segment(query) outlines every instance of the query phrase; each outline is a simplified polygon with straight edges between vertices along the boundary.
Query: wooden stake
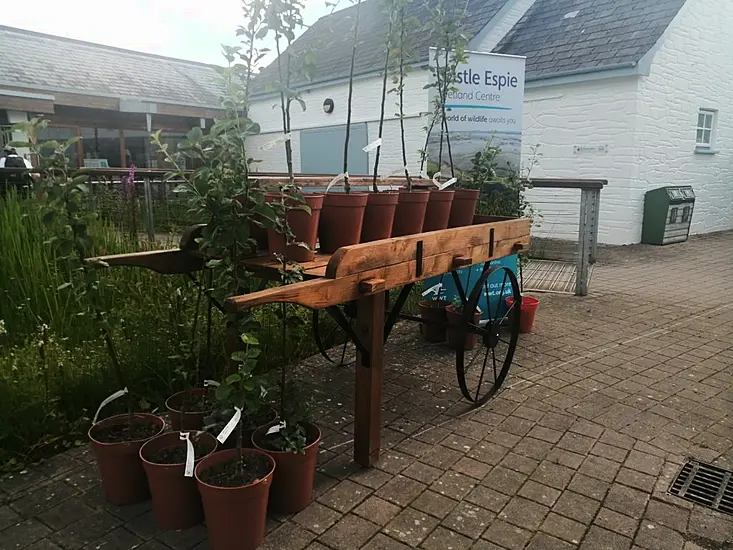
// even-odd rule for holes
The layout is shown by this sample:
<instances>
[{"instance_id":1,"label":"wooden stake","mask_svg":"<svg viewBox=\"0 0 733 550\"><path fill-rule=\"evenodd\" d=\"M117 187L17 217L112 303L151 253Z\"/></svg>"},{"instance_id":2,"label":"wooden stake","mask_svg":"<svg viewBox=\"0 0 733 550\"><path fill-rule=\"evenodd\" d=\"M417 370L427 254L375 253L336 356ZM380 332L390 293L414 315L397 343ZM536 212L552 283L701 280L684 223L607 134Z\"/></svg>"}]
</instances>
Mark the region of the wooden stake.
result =
<instances>
[{"instance_id":1,"label":"wooden stake","mask_svg":"<svg viewBox=\"0 0 733 550\"><path fill-rule=\"evenodd\" d=\"M384 291L361 298L358 303L357 312L356 333L369 353L368 358L357 350L355 392L354 459L357 463L365 467L371 466L378 460L380 452L380 437L382 410L383 361L384 353L383 337L385 305Z\"/></svg>"}]
</instances>

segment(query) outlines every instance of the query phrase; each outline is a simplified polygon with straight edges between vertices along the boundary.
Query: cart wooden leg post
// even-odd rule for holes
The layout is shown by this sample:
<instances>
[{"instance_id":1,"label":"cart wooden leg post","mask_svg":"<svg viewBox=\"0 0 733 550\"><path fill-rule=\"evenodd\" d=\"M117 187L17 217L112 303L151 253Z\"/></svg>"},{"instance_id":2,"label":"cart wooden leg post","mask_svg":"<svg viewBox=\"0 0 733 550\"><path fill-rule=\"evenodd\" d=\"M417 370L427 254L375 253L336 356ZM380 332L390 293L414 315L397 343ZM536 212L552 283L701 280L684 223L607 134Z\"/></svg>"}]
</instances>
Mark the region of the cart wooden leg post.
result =
<instances>
[{"instance_id":1,"label":"cart wooden leg post","mask_svg":"<svg viewBox=\"0 0 733 550\"><path fill-rule=\"evenodd\" d=\"M358 303L356 333L363 346L363 351L357 348L355 392L354 461L365 467L371 466L379 459L380 449L384 345L383 340L385 305L384 291L361 298Z\"/></svg>"}]
</instances>

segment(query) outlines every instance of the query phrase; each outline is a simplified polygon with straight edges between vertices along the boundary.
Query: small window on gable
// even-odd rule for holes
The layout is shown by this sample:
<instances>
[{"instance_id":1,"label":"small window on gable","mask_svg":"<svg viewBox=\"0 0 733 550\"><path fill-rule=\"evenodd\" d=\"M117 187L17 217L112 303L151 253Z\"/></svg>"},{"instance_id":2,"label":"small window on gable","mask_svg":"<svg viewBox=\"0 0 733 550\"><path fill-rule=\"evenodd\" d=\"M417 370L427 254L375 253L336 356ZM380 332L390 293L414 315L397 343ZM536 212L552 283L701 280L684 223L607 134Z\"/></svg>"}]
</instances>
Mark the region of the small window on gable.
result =
<instances>
[{"instance_id":1,"label":"small window on gable","mask_svg":"<svg viewBox=\"0 0 733 550\"><path fill-rule=\"evenodd\" d=\"M705 109L701 108L698 113L698 117L696 131L696 148L713 148L714 139L715 125L718 111L710 109Z\"/></svg>"}]
</instances>

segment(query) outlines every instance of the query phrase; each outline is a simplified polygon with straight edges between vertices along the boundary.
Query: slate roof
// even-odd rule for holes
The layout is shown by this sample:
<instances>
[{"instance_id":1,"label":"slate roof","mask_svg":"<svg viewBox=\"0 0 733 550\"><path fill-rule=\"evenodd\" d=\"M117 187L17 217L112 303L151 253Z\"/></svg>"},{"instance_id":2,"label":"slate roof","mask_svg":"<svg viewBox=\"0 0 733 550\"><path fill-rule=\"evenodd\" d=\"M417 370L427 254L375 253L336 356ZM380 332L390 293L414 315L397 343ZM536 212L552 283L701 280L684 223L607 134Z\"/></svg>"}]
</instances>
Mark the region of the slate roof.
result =
<instances>
[{"instance_id":1,"label":"slate roof","mask_svg":"<svg viewBox=\"0 0 733 550\"><path fill-rule=\"evenodd\" d=\"M316 82L348 78L353 44L353 29L357 6L351 6L319 19L290 46L295 54L305 51L314 52L317 72L312 81ZM382 0L363 0L360 7L359 34L354 74L358 75L379 72L383 70L388 18L382 8ZM509 0L454 0L457 11L466 8L468 15L465 21L465 31L470 36L477 34ZM429 48L435 45L429 34L422 32L416 25L408 39L412 45L416 62L427 61ZM407 6L406 18L415 18L419 21L425 21L431 7L436 4L436 0L415 0ZM255 81L255 92L264 91L266 83L277 79L277 66L274 62L262 71Z\"/></svg>"},{"instance_id":2,"label":"slate roof","mask_svg":"<svg viewBox=\"0 0 733 550\"><path fill-rule=\"evenodd\" d=\"M508 34L504 37L495 50L501 53L527 56L527 79L534 79L567 73L631 65L639 61L654 45L684 4L686 0L537 0Z\"/></svg>"},{"instance_id":3,"label":"slate roof","mask_svg":"<svg viewBox=\"0 0 733 550\"><path fill-rule=\"evenodd\" d=\"M221 89L215 66L116 48L29 31L0 25L0 55L2 65L0 71L0 86L12 85L58 92L65 91L95 95L141 99L193 106L220 108Z\"/></svg>"}]
</instances>

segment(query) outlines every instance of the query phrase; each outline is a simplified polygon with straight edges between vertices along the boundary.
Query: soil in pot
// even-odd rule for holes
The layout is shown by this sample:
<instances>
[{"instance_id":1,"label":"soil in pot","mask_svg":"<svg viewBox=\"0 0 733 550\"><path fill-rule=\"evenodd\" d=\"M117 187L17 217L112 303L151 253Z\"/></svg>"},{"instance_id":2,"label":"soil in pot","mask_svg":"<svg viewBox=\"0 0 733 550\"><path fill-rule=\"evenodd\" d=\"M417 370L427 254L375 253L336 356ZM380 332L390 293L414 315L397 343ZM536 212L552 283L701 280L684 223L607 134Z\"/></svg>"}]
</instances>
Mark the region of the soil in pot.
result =
<instances>
[{"instance_id":1,"label":"soil in pot","mask_svg":"<svg viewBox=\"0 0 733 550\"><path fill-rule=\"evenodd\" d=\"M212 392L207 388L194 388L177 393L168 398L166 402L166 406L168 410L173 431L186 430L198 430L202 429L204 417L212 412L215 406Z\"/></svg>"},{"instance_id":2,"label":"soil in pot","mask_svg":"<svg viewBox=\"0 0 733 550\"><path fill-rule=\"evenodd\" d=\"M214 550L255 550L265 537L267 505L275 466L274 460L262 451L251 449L229 449L214 453L202 459L195 469L195 475L203 504L210 547Z\"/></svg>"},{"instance_id":3,"label":"soil in pot","mask_svg":"<svg viewBox=\"0 0 733 550\"><path fill-rule=\"evenodd\" d=\"M427 205L430 195L430 191L418 190L414 190L410 192L405 190L399 192L398 204L396 209L392 232L392 237L402 236L420 233L422 231Z\"/></svg>"},{"instance_id":4,"label":"soil in pot","mask_svg":"<svg viewBox=\"0 0 733 550\"><path fill-rule=\"evenodd\" d=\"M279 451L272 448L272 443L268 439L266 432L272 424L258 428L252 435L252 440L256 448L267 452L275 461L277 465L270 495L270 510L276 513L289 514L299 512L311 503L317 455L321 437L321 433L317 426L309 423L301 423L306 432L306 445L304 453L298 453Z\"/></svg>"},{"instance_id":5,"label":"soil in pot","mask_svg":"<svg viewBox=\"0 0 733 550\"><path fill-rule=\"evenodd\" d=\"M286 245L285 236L271 229L267 229L268 241L268 248L270 253L285 254L289 260L300 262L312 261L314 257L314 251L316 244L320 217L324 199L324 194L303 193L305 204L311 209L311 213L301 210L290 210L287 214L287 221L295 235L295 242L304 243L309 246L310 250L296 244ZM266 202L275 202L281 200L281 194L268 192L265 196Z\"/></svg>"},{"instance_id":6,"label":"soil in pot","mask_svg":"<svg viewBox=\"0 0 733 550\"><path fill-rule=\"evenodd\" d=\"M448 224L449 228L472 225L480 194L480 190L470 189L456 189L451 207Z\"/></svg>"},{"instance_id":7,"label":"soil in pot","mask_svg":"<svg viewBox=\"0 0 733 550\"><path fill-rule=\"evenodd\" d=\"M323 204L319 225L319 231L320 251L326 253L332 253L344 246L357 245L360 241L365 210L369 194L356 192L346 193L331 192L326 194Z\"/></svg>"},{"instance_id":8,"label":"soil in pot","mask_svg":"<svg viewBox=\"0 0 733 550\"><path fill-rule=\"evenodd\" d=\"M448 226L449 218L455 194L455 190L440 190L434 189L430 191L430 195L426 210L424 222L422 230L424 232L446 229Z\"/></svg>"},{"instance_id":9,"label":"soil in pot","mask_svg":"<svg viewBox=\"0 0 733 550\"><path fill-rule=\"evenodd\" d=\"M447 322L446 309L450 302L443 300L425 300L418 303L421 317L428 322L421 323L421 332L426 340L433 343L442 342L446 341L446 326Z\"/></svg>"},{"instance_id":10,"label":"soil in pot","mask_svg":"<svg viewBox=\"0 0 733 550\"><path fill-rule=\"evenodd\" d=\"M392 233L394 218L399 196L397 192L373 192L369 194L365 211L361 237L361 243L389 238Z\"/></svg>"},{"instance_id":11,"label":"soil in pot","mask_svg":"<svg viewBox=\"0 0 733 550\"><path fill-rule=\"evenodd\" d=\"M147 500L150 496L147 479L139 455L140 448L146 441L163 432L165 424L162 418L149 414L139 413L134 415L132 425L127 414L110 417L99 422L90 428L89 435L92 449L95 455L107 501L118 506L130 505Z\"/></svg>"},{"instance_id":12,"label":"soil in pot","mask_svg":"<svg viewBox=\"0 0 733 550\"><path fill-rule=\"evenodd\" d=\"M184 475L187 452L187 443L179 438L180 432L169 432L152 439L141 447L140 454L147 477L153 501L153 512L158 527L165 529L184 529L192 527L203 521L203 510L195 479ZM216 439L209 433L197 431L189 431L189 436L194 448L195 462L216 450Z\"/></svg>"},{"instance_id":13,"label":"soil in pot","mask_svg":"<svg viewBox=\"0 0 733 550\"><path fill-rule=\"evenodd\" d=\"M465 350L472 350L478 345L478 334L470 331L466 333L465 342L463 339L463 331L462 329L465 325L465 320L463 308L458 308L453 305L449 305L446 309L446 313L449 326L447 334L448 343L452 348L457 349L463 340ZM481 312L477 310L474 315L473 324L477 326L481 319ZM452 327L462 327L460 328L450 328Z\"/></svg>"}]
</instances>

